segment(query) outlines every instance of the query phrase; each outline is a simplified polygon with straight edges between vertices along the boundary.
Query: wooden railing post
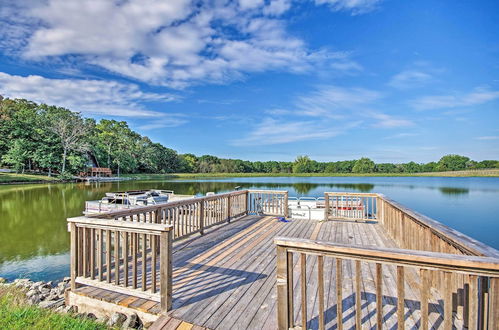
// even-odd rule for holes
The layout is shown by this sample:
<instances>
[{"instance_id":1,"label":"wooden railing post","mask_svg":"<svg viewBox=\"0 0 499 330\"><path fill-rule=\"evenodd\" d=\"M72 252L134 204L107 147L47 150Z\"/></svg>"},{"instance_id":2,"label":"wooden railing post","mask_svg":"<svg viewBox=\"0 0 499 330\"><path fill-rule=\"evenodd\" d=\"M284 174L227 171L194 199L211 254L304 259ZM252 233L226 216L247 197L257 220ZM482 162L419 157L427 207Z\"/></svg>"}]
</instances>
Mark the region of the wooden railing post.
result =
<instances>
[{"instance_id":1,"label":"wooden railing post","mask_svg":"<svg viewBox=\"0 0 499 330\"><path fill-rule=\"evenodd\" d=\"M278 323L277 325L279 330L287 330L294 326L293 313L294 312L293 305L293 289L292 266L292 254L287 251L287 249L278 245L277 249L277 303Z\"/></svg>"},{"instance_id":2,"label":"wooden railing post","mask_svg":"<svg viewBox=\"0 0 499 330\"><path fill-rule=\"evenodd\" d=\"M202 235L204 234L205 220L205 216L204 201L202 201L200 202L199 215L199 222L200 234Z\"/></svg>"},{"instance_id":3,"label":"wooden railing post","mask_svg":"<svg viewBox=\"0 0 499 330\"><path fill-rule=\"evenodd\" d=\"M288 193L289 195L288 191L286 191L284 197L284 216L285 218L289 218L289 212L288 197Z\"/></svg>"},{"instance_id":4,"label":"wooden railing post","mask_svg":"<svg viewBox=\"0 0 499 330\"><path fill-rule=\"evenodd\" d=\"M172 279L173 275L172 268L172 243L173 239L172 230L167 230L169 231L162 232L160 238L160 299L161 309L164 314L172 308Z\"/></svg>"},{"instance_id":5,"label":"wooden railing post","mask_svg":"<svg viewBox=\"0 0 499 330\"><path fill-rule=\"evenodd\" d=\"M77 275L78 263L77 257L78 255L78 241L77 228L75 223L70 223L70 238L71 240L70 245L71 243L70 252L70 270L71 284L70 282L71 290L74 292L76 288L76 278L78 274Z\"/></svg>"},{"instance_id":6,"label":"wooden railing post","mask_svg":"<svg viewBox=\"0 0 499 330\"><path fill-rule=\"evenodd\" d=\"M249 196L249 192L248 189L245 193L244 203L245 215L248 215L249 213L248 204L249 206L248 200Z\"/></svg>"},{"instance_id":7,"label":"wooden railing post","mask_svg":"<svg viewBox=\"0 0 499 330\"><path fill-rule=\"evenodd\" d=\"M324 212L324 221L327 221L329 218L329 196L326 192L325 194L324 197L325 198L325 202L324 207L325 205Z\"/></svg>"},{"instance_id":8,"label":"wooden railing post","mask_svg":"<svg viewBox=\"0 0 499 330\"><path fill-rule=\"evenodd\" d=\"M231 217L231 198L230 194L227 198L227 222L230 223Z\"/></svg>"}]
</instances>

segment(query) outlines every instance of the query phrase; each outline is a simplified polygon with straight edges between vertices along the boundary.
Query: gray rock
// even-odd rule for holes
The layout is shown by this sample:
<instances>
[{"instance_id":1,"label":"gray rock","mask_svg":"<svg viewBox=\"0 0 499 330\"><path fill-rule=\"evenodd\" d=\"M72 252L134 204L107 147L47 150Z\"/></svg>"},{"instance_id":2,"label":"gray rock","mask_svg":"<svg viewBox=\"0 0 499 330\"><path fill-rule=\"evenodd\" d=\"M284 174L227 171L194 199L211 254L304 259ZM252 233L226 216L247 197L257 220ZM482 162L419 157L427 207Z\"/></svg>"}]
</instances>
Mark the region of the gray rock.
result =
<instances>
[{"instance_id":1,"label":"gray rock","mask_svg":"<svg viewBox=\"0 0 499 330\"><path fill-rule=\"evenodd\" d=\"M92 313L87 313L83 312L85 313L80 313L76 316L79 318L85 318L93 320L95 320L98 318Z\"/></svg>"},{"instance_id":2,"label":"gray rock","mask_svg":"<svg viewBox=\"0 0 499 330\"><path fill-rule=\"evenodd\" d=\"M67 313L74 314L72 313L77 313L78 311L78 307L73 305L69 306L65 306L64 308L64 312Z\"/></svg>"},{"instance_id":3,"label":"gray rock","mask_svg":"<svg viewBox=\"0 0 499 330\"><path fill-rule=\"evenodd\" d=\"M126 320L127 320L127 316L124 314L116 312L117 313L113 313L107 322L107 325L110 326L114 326L121 327Z\"/></svg>"},{"instance_id":4,"label":"gray rock","mask_svg":"<svg viewBox=\"0 0 499 330\"><path fill-rule=\"evenodd\" d=\"M69 277L64 277L63 282L64 283L69 283L71 280L71 278Z\"/></svg>"},{"instance_id":5,"label":"gray rock","mask_svg":"<svg viewBox=\"0 0 499 330\"><path fill-rule=\"evenodd\" d=\"M32 289L30 290L26 293L26 297L29 298L30 298L39 293L36 289Z\"/></svg>"},{"instance_id":6,"label":"gray rock","mask_svg":"<svg viewBox=\"0 0 499 330\"><path fill-rule=\"evenodd\" d=\"M44 308L51 308L54 304L56 302L52 301L46 300L45 301L41 301L38 305L39 307Z\"/></svg>"},{"instance_id":7,"label":"gray rock","mask_svg":"<svg viewBox=\"0 0 499 330\"><path fill-rule=\"evenodd\" d=\"M39 294L34 294L36 295L31 296L28 300L29 303L33 305L35 305L39 303L40 303L41 299Z\"/></svg>"},{"instance_id":8,"label":"gray rock","mask_svg":"<svg viewBox=\"0 0 499 330\"><path fill-rule=\"evenodd\" d=\"M0 284L8 283L7 282L7 280L5 278L1 277L0 278Z\"/></svg>"},{"instance_id":9,"label":"gray rock","mask_svg":"<svg viewBox=\"0 0 499 330\"><path fill-rule=\"evenodd\" d=\"M134 313L128 316L126 321L123 323L122 328L125 329L131 328L138 329L142 328L142 322L138 316L138 315Z\"/></svg>"}]
</instances>

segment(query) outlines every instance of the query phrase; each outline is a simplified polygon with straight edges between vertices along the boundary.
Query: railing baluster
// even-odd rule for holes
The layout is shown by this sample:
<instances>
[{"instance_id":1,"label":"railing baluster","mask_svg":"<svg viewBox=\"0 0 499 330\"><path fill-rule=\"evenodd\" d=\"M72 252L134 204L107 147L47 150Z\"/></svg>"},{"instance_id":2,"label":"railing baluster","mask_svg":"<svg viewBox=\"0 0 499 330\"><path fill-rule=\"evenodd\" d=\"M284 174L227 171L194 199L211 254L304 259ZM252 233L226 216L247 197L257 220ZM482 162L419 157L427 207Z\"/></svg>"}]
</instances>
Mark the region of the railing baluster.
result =
<instances>
[{"instance_id":1,"label":"railing baluster","mask_svg":"<svg viewBox=\"0 0 499 330\"><path fill-rule=\"evenodd\" d=\"M380 330L382 329L383 317L383 279L382 264L380 263L376 263L376 312L377 316L376 320L377 324L377 329Z\"/></svg>"},{"instance_id":2,"label":"railing baluster","mask_svg":"<svg viewBox=\"0 0 499 330\"><path fill-rule=\"evenodd\" d=\"M397 280L396 278L397 284L397 318L398 330L405 330L405 310L404 306L405 294L405 287L404 270L404 266L397 266Z\"/></svg>"},{"instance_id":3,"label":"railing baluster","mask_svg":"<svg viewBox=\"0 0 499 330\"><path fill-rule=\"evenodd\" d=\"M154 293L156 292L156 280L157 272L156 274L157 260L157 239L156 235L151 235L151 264L151 292Z\"/></svg>"},{"instance_id":4,"label":"railing baluster","mask_svg":"<svg viewBox=\"0 0 499 330\"><path fill-rule=\"evenodd\" d=\"M127 287L129 286L129 239L129 235L127 232L123 232L123 242L122 246L123 252L122 250L123 257L124 263L123 261L124 269L124 286Z\"/></svg>"},{"instance_id":5,"label":"railing baluster","mask_svg":"<svg viewBox=\"0 0 499 330\"><path fill-rule=\"evenodd\" d=\"M425 269L420 269L420 278L421 284L420 297L421 323L420 327L424 330L427 330L429 325L428 324L429 320L428 319L428 309L429 297L430 281L429 270Z\"/></svg>"},{"instance_id":6,"label":"railing baluster","mask_svg":"<svg viewBox=\"0 0 499 330\"><path fill-rule=\"evenodd\" d=\"M300 277L301 289L301 311L302 329L307 329L307 291L306 258L306 254L301 252L300 257L300 261L301 265L300 269L300 273L301 279Z\"/></svg>"},{"instance_id":7,"label":"railing baluster","mask_svg":"<svg viewBox=\"0 0 499 330\"><path fill-rule=\"evenodd\" d=\"M114 270L115 276L115 284L118 285L120 284L120 258L119 251L120 253L119 244L120 234L118 230L114 231L114 264L115 272Z\"/></svg>"},{"instance_id":8,"label":"railing baluster","mask_svg":"<svg viewBox=\"0 0 499 330\"><path fill-rule=\"evenodd\" d=\"M106 252L105 250L106 256L106 278L108 283L111 283L111 230L107 229L109 230L106 230Z\"/></svg>"},{"instance_id":9,"label":"railing baluster","mask_svg":"<svg viewBox=\"0 0 499 330\"><path fill-rule=\"evenodd\" d=\"M138 276L137 272L137 268L138 242L138 234L136 233L132 233L132 288L135 289L137 288L137 276Z\"/></svg>"},{"instance_id":10,"label":"railing baluster","mask_svg":"<svg viewBox=\"0 0 499 330\"><path fill-rule=\"evenodd\" d=\"M320 330L324 330L325 329L324 304L325 306L324 297L324 262L322 254L317 256L318 260L318 292L319 306L318 304L319 310L319 328Z\"/></svg>"},{"instance_id":11,"label":"railing baluster","mask_svg":"<svg viewBox=\"0 0 499 330\"><path fill-rule=\"evenodd\" d=\"M146 234L142 234L142 251L141 262L142 262L141 266L142 266L141 270L142 274L141 273L142 287L142 291L146 291L147 287L146 285L147 283L147 243Z\"/></svg>"},{"instance_id":12,"label":"railing baluster","mask_svg":"<svg viewBox=\"0 0 499 330\"><path fill-rule=\"evenodd\" d=\"M356 260L355 263L355 316L357 330L362 328L362 317L361 319L362 314L361 293L361 264L360 260Z\"/></svg>"},{"instance_id":13,"label":"railing baluster","mask_svg":"<svg viewBox=\"0 0 499 330\"><path fill-rule=\"evenodd\" d=\"M342 259L336 258L336 289L337 311L337 328L338 330L342 330L343 328L343 308L342 287L342 267L343 267L342 263Z\"/></svg>"},{"instance_id":14,"label":"railing baluster","mask_svg":"<svg viewBox=\"0 0 499 330\"><path fill-rule=\"evenodd\" d=\"M452 280L452 273L448 272L444 272L444 280L445 284L444 289L444 328L448 330L452 330L453 319L452 306L452 293L453 289Z\"/></svg>"}]
</instances>

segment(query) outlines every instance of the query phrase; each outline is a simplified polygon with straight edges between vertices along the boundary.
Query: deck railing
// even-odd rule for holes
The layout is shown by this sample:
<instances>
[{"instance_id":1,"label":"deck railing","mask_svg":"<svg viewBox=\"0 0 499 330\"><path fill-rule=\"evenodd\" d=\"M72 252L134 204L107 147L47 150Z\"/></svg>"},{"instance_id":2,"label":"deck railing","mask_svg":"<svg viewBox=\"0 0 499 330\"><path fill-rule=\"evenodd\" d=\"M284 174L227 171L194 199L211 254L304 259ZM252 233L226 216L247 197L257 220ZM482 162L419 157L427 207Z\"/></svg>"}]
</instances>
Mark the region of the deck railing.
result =
<instances>
[{"instance_id":1,"label":"deck railing","mask_svg":"<svg viewBox=\"0 0 499 330\"><path fill-rule=\"evenodd\" d=\"M121 221L99 219L84 217L68 218L71 236L71 289L75 291L77 284L89 285L106 289L121 293L145 298L160 302L162 310L166 311L171 308L172 296L172 226L168 225L145 223L133 223Z\"/></svg>"},{"instance_id":2,"label":"deck railing","mask_svg":"<svg viewBox=\"0 0 499 330\"><path fill-rule=\"evenodd\" d=\"M289 213L288 208L288 191L260 190L248 190L248 211L249 213L265 215L276 215L281 216L288 217Z\"/></svg>"},{"instance_id":3,"label":"deck railing","mask_svg":"<svg viewBox=\"0 0 499 330\"><path fill-rule=\"evenodd\" d=\"M404 309L408 302L405 298L406 274L412 273L420 283L419 304L419 322L421 330L431 328L431 323L440 322L433 313L430 317L429 308L436 308L429 303L430 288L435 288L429 278L433 272L440 274L444 277L444 284L436 289L443 294L439 303L443 303L443 324L445 329L452 329L456 316L453 312L455 307L456 275L464 275L466 279L462 326L471 329L499 329L499 258L476 257L401 249L393 249L347 245L290 238L274 238L277 249L277 299L278 329L292 329L296 323L301 323L302 329L307 329L312 315L307 315L309 297L309 290L307 276L310 272L311 263L307 263L307 256L317 257L318 323L319 329L325 329L326 314L336 314L336 329L343 329L343 319L351 317L343 314L345 299L342 288L345 280L353 281L354 298L354 311L356 328L361 330L363 321L370 316L362 302L362 297L367 295L366 288L361 283L361 278L374 283L377 329L381 329L384 317L383 312L383 300L387 299L384 287L384 272L395 272L396 297L389 297L396 302L397 329L405 329L406 313ZM328 306L324 291L325 283L335 287L334 291L336 306ZM295 294L293 277L299 275L300 294ZM329 277L325 279L324 258L335 260L328 260L330 267L327 271ZM294 259L299 259L299 266L295 272ZM300 313L294 308L295 302L300 305Z\"/></svg>"},{"instance_id":4,"label":"deck railing","mask_svg":"<svg viewBox=\"0 0 499 330\"><path fill-rule=\"evenodd\" d=\"M168 224L173 226L173 235L174 239L182 238L198 232L202 234L206 228L225 222L230 222L231 219L247 214L247 205L248 191L235 191L235 192L206 196L171 202L156 206L147 206L129 209L89 215L90 218L111 219L128 222Z\"/></svg>"},{"instance_id":5,"label":"deck railing","mask_svg":"<svg viewBox=\"0 0 499 330\"><path fill-rule=\"evenodd\" d=\"M377 204L378 200L378 194L370 193L325 192L324 195L324 219L327 220L331 219L365 221L377 221L379 217Z\"/></svg>"}]
</instances>

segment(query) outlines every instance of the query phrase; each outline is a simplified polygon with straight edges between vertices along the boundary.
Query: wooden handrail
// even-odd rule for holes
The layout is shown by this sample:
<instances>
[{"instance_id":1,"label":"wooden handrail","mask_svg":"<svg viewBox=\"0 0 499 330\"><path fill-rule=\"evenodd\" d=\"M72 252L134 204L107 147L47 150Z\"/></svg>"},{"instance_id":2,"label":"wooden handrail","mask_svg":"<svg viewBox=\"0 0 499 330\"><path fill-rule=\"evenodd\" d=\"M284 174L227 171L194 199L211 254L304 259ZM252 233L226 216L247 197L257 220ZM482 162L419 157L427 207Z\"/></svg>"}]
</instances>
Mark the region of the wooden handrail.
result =
<instances>
[{"instance_id":1,"label":"wooden handrail","mask_svg":"<svg viewBox=\"0 0 499 330\"><path fill-rule=\"evenodd\" d=\"M131 222L98 219L85 217L78 217L67 219L71 235L71 263L70 267L71 283L71 290L75 290L78 284L88 285L153 300L159 301L163 312L170 310L172 306L172 243L173 239L172 230L173 226L164 224Z\"/></svg>"},{"instance_id":2,"label":"wooden handrail","mask_svg":"<svg viewBox=\"0 0 499 330\"><path fill-rule=\"evenodd\" d=\"M169 202L159 205L143 206L130 209L113 211L88 215L88 217L95 218L113 218L122 216L156 211L156 210L192 204L198 202L215 200L224 197L242 195L247 193L247 190L243 190L241 191L237 191L209 196L204 196L186 199L177 201Z\"/></svg>"},{"instance_id":3,"label":"wooden handrail","mask_svg":"<svg viewBox=\"0 0 499 330\"><path fill-rule=\"evenodd\" d=\"M275 237L273 242L278 246L285 247L288 251L309 253L327 255L342 258L379 262L389 264L400 264L428 269L439 270L447 270L482 276L494 276L499 277L499 258L472 256L468 256L422 251L393 248L389 248L336 243L297 238Z\"/></svg>"},{"instance_id":4,"label":"wooden handrail","mask_svg":"<svg viewBox=\"0 0 499 330\"><path fill-rule=\"evenodd\" d=\"M329 262L330 267L336 268L336 313L337 329L343 329L343 292L344 288L342 270L346 263L351 263L355 271L352 279L355 298L354 312L356 328L362 328L363 319L362 296L362 281L366 275L362 270L362 263L376 266L375 277L366 281L376 285L376 321L378 330L383 326L383 264L396 267L396 276L397 308L396 313L398 330L405 329L405 268L418 269L421 283L420 289L421 329L429 329L429 307L430 288L434 287L443 294L440 304L444 305L443 324L446 329L452 329L454 321L454 297L461 283L461 274L465 274L465 283L469 293L462 302L467 313L461 317L466 327L477 329L482 328L496 329L499 325L499 258L468 256L401 249L393 249L341 244L303 239L278 237L274 239L277 249L277 316L279 329L295 328L294 289L294 253L298 254L301 266L298 271L300 279L301 293L301 318L302 328L306 328L309 321L307 313L308 293L306 274L310 271L307 265L315 263L307 263L307 256L317 257L317 285L319 329L325 329L325 311L333 307L326 305L324 294L324 258L335 258L335 263ZM431 272L443 278L443 285L431 281ZM333 269L329 268L326 273L331 274Z\"/></svg>"},{"instance_id":5,"label":"wooden handrail","mask_svg":"<svg viewBox=\"0 0 499 330\"><path fill-rule=\"evenodd\" d=\"M401 223L396 223L390 226L388 222L393 220L394 215L388 212L388 207L400 212L401 216L406 224L413 223L427 230L432 235L439 238L444 243L453 248L443 252L482 256L486 256L499 258L499 251L462 233L439 222L431 218L408 208L382 194L377 194L381 202L381 207L383 226L387 229L389 234L398 242L401 247L411 249L421 249L428 250L433 248L430 241L418 235L419 245L414 246L409 242L402 241L401 237L396 237L398 233L395 231L401 227ZM412 228L408 228L408 232L416 233ZM443 250L440 245L438 250Z\"/></svg>"}]
</instances>

